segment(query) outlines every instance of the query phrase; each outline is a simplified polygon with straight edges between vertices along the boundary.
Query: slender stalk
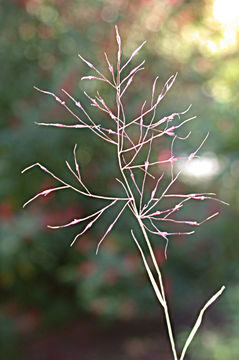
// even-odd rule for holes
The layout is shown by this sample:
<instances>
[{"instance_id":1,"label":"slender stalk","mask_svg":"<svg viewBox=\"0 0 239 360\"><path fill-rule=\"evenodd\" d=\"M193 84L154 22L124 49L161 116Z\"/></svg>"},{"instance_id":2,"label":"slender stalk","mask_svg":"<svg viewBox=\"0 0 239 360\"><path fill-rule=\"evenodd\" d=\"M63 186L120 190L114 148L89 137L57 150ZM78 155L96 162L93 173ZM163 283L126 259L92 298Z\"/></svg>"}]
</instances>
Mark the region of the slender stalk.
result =
<instances>
[{"instance_id":1,"label":"slender stalk","mask_svg":"<svg viewBox=\"0 0 239 360\"><path fill-rule=\"evenodd\" d=\"M181 354L180 359L181 360L183 360L185 356L187 350L195 335L201 324L203 317L204 313L211 304L216 301L218 297L222 294L225 289L225 286L222 286L221 289L210 298L201 310L193 328L192 329L186 341Z\"/></svg>"},{"instance_id":2,"label":"slender stalk","mask_svg":"<svg viewBox=\"0 0 239 360\"><path fill-rule=\"evenodd\" d=\"M158 265L149 239L146 231L140 218L141 217L137 217L138 222L143 234L145 240L149 250L153 263L158 275L161 294L164 301L164 306L163 306L168 333L174 360L178 360L178 359L175 342L170 318L166 299L164 287L162 277L162 275Z\"/></svg>"}]
</instances>

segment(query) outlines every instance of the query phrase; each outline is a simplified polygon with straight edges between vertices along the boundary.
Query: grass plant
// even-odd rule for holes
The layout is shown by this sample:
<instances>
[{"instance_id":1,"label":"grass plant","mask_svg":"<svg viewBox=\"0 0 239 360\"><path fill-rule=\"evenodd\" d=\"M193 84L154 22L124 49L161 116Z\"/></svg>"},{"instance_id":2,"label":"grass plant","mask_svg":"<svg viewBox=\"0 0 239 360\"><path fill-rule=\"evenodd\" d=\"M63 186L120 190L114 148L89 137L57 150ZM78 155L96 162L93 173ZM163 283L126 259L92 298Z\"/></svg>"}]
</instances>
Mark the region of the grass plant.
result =
<instances>
[{"instance_id":1,"label":"grass plant","mask_svg":"<svg viewBox=\"0 0 239 360\"><path fill-rule=\"evenodd\" d=\"M115 104L111 107L98 91L94 98L84 92L91 105L108 116L108 123L106 127L96 123L79 100L75 98L62 88L63 95L76 107L78 112L73 111L70 105L54 93L36 88L40 92L51 96L75 118L77 124L71 125L56 123L37 123L43 126L53 126L65 128L73 128L91 131L103 141L107 142L116 155L120 178L115 178L122 189L122 197L97 194L89 189L82 177L77 158L77 145L74 146L73 154L74 166L66 161L66 166L79 183L78 187L72 185L56 175L42 164L36 163L25 168L22 172L38 167L57 181L60 186L43 190L26 202L25 206L40 196L46 196L51 193L60 190L75 190L79 195L100 200L105 203L100 209L84 217L74 219L68 223L60 225L48 225L53 229L59 229L83 223L86 223L77 234L70 245L72 245L95 224L102 214L117 206L120 210L99 241L96 250L98 252L103 242L127 208L136 219L141 235L141 240L137 239L135 229L131 229L131 236L137 247L150 282L164 314L173 360L184 360L189 346L201 324L205 312L212 303L221 295L225 288L223 285L205 304L200 311L193 327L187 338L181 352L177 348L169 312L162 273L156 258L155 252L150 237L157 236L165 242L165 258L167 258L168 247L170 236L191 235L194 231L173 232L162 230L161 225L180 224L194 229L218 215L217 211L201 221L181 219L179 214L184 205L191 200L196 201L212 200L222 202L216 198L214 193L194 193L184 194L174 193L172 189L183 170L175 171L174 165L180 158L174 154L174 145L177 140L185 141L192 132L187 133L184 137L177 135L178 129L195 118L195 116L182 120L181 118L190 111L191 105L185 111L172 114L159 118L157 110L161 102L170 90L176 80L177 74L172 75L163 86L161 90L158 90L158 77L154 80L149 101L142 103L140 113L134 116L126 113L124 102L125 95L137 73L143 70L145 61L136 66L131 65L134 59L146 42L143 42L124 63L122 59L121 38L116 25L117 59L115 67L110 61L105 52L105 58L109 73L105 75L81 55L78 57L96 74L82 77L82 80L99 81L103 82L115 92ZM154 146L164 135L171 140L170 157L165 160L156 160L153 151ZM191 154L185 158L188 163L196 157L207 138L209 134L207 134ZM158 169L165 164L169 165L170 170L168 174L162 172L158 177ZM169 199L174 205L164 209L161 204L164 199ZM165 177L168 181L165 187Z\"/></svg>"}]
</instances>

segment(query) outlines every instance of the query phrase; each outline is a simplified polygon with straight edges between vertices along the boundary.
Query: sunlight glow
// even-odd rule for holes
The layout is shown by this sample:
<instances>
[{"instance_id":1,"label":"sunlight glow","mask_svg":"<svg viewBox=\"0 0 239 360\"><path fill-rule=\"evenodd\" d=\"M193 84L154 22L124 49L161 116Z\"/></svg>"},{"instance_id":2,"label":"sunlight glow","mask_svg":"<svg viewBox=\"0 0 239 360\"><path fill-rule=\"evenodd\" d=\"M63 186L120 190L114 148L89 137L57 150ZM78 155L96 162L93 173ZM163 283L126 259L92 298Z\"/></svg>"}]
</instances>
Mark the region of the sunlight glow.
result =
<instances>
[{"instance_id":1,"label":"sunlight glow","mask_svg":"<svg viewBox=\"0 0 239 360\"><path fill-rule=\"evenodd\" d=\"M222 24L228 27L228 26L233 27L238 27L239 25L239 1L237 0L215 0L213 10L213 14L214 18Z\"/></svg>"},{"instance_id":2,"label":"sunlight glow","mask_svg":"<svg viewBox=\"0 0 239 360\"><path fill-rule=\"evenodd\" d=\"M218 45L218 50L223 50L236 45L237 41L237 34L239 27L239 0L215 0L213 8L213 16L216 21L220 23L223 29L223 38Z\"/></svg>"},{"instance_id":3,"label":"sunlight glow","mask_svg":"<svg viewBox=\"0 0 239 360\"><path fill-rule=\"evenodd\" d=\"M209 180L219 173L220 169L220 165L218 160L216 156L213 154L209 155L205 155L198 158L194 158L193 160L189 161L182 161L178 162L178 168L179 170L183 170L182 177L183 175L184 180L191 182L192 181L200 181Z\"/></svg>"}]
</instances>

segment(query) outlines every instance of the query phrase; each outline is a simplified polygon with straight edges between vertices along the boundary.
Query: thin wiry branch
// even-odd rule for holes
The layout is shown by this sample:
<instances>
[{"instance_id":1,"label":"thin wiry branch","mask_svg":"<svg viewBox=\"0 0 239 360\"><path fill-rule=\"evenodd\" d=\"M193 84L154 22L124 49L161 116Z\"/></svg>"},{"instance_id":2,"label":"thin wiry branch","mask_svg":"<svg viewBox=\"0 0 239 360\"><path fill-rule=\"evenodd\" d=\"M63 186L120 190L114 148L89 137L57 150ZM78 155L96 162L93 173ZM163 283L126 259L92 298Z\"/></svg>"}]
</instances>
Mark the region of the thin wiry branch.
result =
<instances>
[{"instance_id":1,"label":"thin wiry branch","mask_svg":"<svg viewBox=\"0 0 239 360\"><path fill-rule=\"evenodd\" d=\"M76 188L71 185L66 183L66 182L55 175L45 167L39 163L35 163L22 170L21 174L27 171L36 166L39 166L42 170L50 175L55 179L61 183L65 185L65 187L71 188L73 190L83 195L94 198L98 199L107 200L128 200L128 198L119 198L104 196L98 195L91 193L87 193L80 190Z\"/></svg>"},{"instance_id":2,"label":"thin wiry branch","mask_svg":"<svg viewBox=\"0 0 239 360\"><path fill-rule=\"evenodd\" d=\"M104 207L92 214L83 218L75 219L68 223L63 225L48 225L48 227L52 229L56 229L63 228L78 224L78 223L91 219L93 217L98 215L99 214L101 215L106 210L117 202L117 200L114 200L108 205Z\"/></svg>"},{"instance_id":3,"label":"thin wiry branch","mask_svg":"<svg viewBox=\"0 0 239 360\"><path fill-rule=\"evenodd\" d=\"M96 253L97 254L101 245L105 238L109 233L112 229L115 224L120 217L121 215L124 211L127 206L128 206L129 202L130 201L126 202L121 210L115 219L108 228L107 230L99 242L97 246Z\"/></svg>"}]
</instances>

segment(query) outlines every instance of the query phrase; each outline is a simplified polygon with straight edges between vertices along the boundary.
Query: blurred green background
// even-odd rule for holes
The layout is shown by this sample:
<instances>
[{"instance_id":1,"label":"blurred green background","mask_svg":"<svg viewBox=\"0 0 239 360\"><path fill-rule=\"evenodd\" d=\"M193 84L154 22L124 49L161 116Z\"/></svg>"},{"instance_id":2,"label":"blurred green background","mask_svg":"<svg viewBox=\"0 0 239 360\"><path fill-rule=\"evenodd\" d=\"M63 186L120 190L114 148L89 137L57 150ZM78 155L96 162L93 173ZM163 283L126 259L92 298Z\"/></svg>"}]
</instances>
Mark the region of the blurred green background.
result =
<instances>
[{"instance_id":1,"label":"blurred green background","mask_svg":"<svg viewBox=\"0 0 239 360\"><path fill-rule=\"evenodd\" d=\"M192 203L184 213L200 220L219 210L220 216L199 228L195 234L186 238L171 238L166 263L163 257L164 242L155 241L159 261L162 263L177 341L181 345L201 306L223 283L228 288L218 302L207 312L201 329L189 352L188 359L201 360L226 360L239 358L239 308L238 225L239 193L238 189L239 163L238 153L239 69L239 2L230 0L67 0L2 0L0 4L0 59L1 63L0 82L1 125L0 138L0 284L1 297L0 318L0 351L4 359L140 359L144 360L171 359L163 351L168 348L161 311L152 292L130 233L131 217L124 216L105 241L98 256L94 255L97 242L110 220L108 214L72 248L68 246L82 226L53 231L47 228L47 224L60 224L90 213L102 206L102 202L92 201L67 190L37 200L24 210L21 205L38 192L57 183L36 168L21 176L21 170L32 163L40 162L61 177L73 181L64 160L72 161L73 144L78 143L78 156L84 178L91 189L98 193L112 194L117 191L115 159L110 145L104 144L86 130L38 127L34 122L61 122L73 124L75 120L50 97L44 96L33 89L33 85L60 94L62 87L81 100L85 106L90 106L82 91L86 90L93 96L98 88L106 99L110 95L102 83L80 81L81 76L92 74L76 55L80 53L105 72L104 50L113 61L115 54L114 23L119 26L123 44L123 56L128 56L143 40L148 41L133 64L146 59L145 71L139 74L135 84L129 90L125 103L128 114L138 113L144 99L149 98L153 80L158 74L161 86L175 72L179 73L175 85L159 107L162 115L185 110L189 104L194 104L189 113L199 117L186 127L193 132L187 141L176 143L177 154L191 153L210 130L210 136L200 152L201 161L186 169L177 185L180 192L215 192L220 199L230 203L230 207L209 201ZM161 142L157 156L161 159L167 151L167 142ZM102 115L90 109L100 124Z\"/></svg>"}]
</instances>

